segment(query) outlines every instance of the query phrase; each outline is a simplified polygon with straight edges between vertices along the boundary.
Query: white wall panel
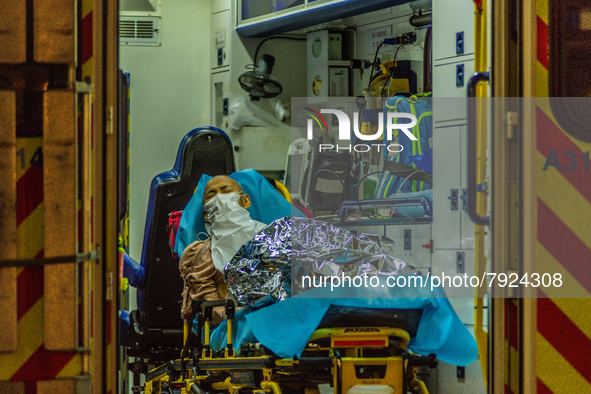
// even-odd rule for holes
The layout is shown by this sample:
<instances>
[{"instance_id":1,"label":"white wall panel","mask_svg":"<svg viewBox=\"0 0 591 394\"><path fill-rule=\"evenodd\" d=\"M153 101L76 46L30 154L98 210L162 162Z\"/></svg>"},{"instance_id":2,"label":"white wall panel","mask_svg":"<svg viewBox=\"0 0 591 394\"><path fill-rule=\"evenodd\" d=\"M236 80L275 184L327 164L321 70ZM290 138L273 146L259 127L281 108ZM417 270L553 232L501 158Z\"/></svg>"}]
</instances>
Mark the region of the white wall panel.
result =
<instances>
[{"instance_id":1,"label":"white wall panel","mask_svg":"<svg viewBox=\"0 0 591 394\"><path fill-rule=\"evenodd\" d=\"M130 153L130 255L139 261L141 252L149 189L152 178L159 173L172 169L180 141L187 132L194 128L210 124L209 40L210 24L209 0L177 0L163 5L160 27L162 47L120 46L120 68L131 75Z\"/></svg>"}]
</instances>

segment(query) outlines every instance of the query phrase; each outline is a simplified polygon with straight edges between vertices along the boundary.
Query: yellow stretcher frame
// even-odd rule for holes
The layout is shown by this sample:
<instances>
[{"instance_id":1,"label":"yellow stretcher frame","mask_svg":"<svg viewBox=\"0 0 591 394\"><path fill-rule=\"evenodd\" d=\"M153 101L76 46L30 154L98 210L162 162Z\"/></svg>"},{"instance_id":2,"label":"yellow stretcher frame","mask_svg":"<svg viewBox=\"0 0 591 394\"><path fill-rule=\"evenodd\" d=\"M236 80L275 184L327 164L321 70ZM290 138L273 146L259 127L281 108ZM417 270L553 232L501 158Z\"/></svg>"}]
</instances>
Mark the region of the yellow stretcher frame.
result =
<instances>
[{"instance_id":1,"label":"yellow stretcher frame","mask_svg":"<svg viewBox=\"0 0 591 394\"><path fill-rule=\"evenodd\" d=\"M181 358L153 369L146 375L145 394L161 394L164 384L173 385L183 393L204 393L200 387L209 377L208 372L259 370L261 378L256 388L250 383L242 383L232 382L232 376L210 384L214 390L226 390L232 394L246 388L257 394L268 393L283 393L279 381L272 380L293 370L295 373L302 363L317 360L319 367L329 368L332 376L332 385L337 392L348 392L349 388L372 386L391 387L395 393L409 390L423 394L429 394L425 383L417 378L417 365L427 365L432 368L436 367L437 361L433 354L426 357L407 354L406 348L410 340L410 335L406 330L394 327L376 327L371 330L362 329L352 330L345 328L324 328L316 330L310 338L310 344L305 353L312 354L320 352L328 352L329 357L279 358L263 354L236 358L231 341L234 311L234 303L228 299L201 303L200 308L203 312L204 319L203 323L204 335L203 348L198 361L187 357L181 352ZM227 346L222 357L215 357L209 347L209 338L211 315L211 309L217 306L225 306L227 315ZM383 373L372 377L358 377L356 370L370 366L383 367ZM391 348L395 353L385 357L369 357L363 355L372 349L386 349ZM185 350L187 345L192 318L185 319ZM319 392L312 389L306 389L306 393ZM324 340L324 345L317 344Z\"/></svg>"}]
</instances>

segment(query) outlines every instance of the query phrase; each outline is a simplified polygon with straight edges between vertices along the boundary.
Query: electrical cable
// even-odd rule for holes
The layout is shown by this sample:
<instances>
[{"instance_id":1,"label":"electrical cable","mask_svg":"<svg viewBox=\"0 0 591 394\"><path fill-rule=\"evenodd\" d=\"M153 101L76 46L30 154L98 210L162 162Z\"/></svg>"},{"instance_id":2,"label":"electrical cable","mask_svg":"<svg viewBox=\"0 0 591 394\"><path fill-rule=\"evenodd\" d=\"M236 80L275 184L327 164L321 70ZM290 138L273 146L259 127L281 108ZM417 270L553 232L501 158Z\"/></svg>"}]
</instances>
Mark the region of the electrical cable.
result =
<instances>
[{"instance_id":1,"label":"electrical cable","mask_svg":"<svg viewBox=\"0 0 591 394\"><path fill-rule=\"evenodd\" d=\"M395 52L393 60L393 65L395 68L396 64L396 61L397 55L402 46L406 45L404 44L400 44Z\"/></svg>"},{"instance_id":2,"label":"electrical cable","mask_svg":"<svg viewBox=\"0 0 591 394\"><path fill-rule=\"evenodd\" d=\"M373 74L377 59L377 56L380 49L384 43L384 41L382 41L378 46L376 49L376 50L372 64L372 68L369 76L368 89L371 87L371 83L373 79Z\"/></svg>"},{"instance_id":3,"label":"electrical cable","mask_svg":"<svg viewBox=\"0 0 591 394\"><path fill-rule=\"evenodd\" d=\"M398 53L402 46L406 44L399 44L395 52L393 60L393 68L396 67L397 67L396 61ZM382 94L380 95L384 96L383 92L386 84L386 82L393 80L392 79L391 73L389 78L387 78L382 87Z\"/></svg>"},{"instance_id":4,"label":"electrical cable","mask_svg":"<svg viewBox=\"0 0 591 394\"><path fill-rule=\"evenodd\" d=\"M396 61L398 53L402 46L407 45L405 44L399 44L395 52L392 64L393 64L393 67L396 67ZM383 97L388 97L384 95L384 91L387 83L390 81L391 81L391 75L389 78L385 78L384 82L382 86L381 93L380 95ZM371 85L371 77L370 79L370 86L368 86L368 89ZM373 73L373 67L372 69L372 75ZM376 51L376 55L377 57L377 53Z\"/></svg>"},{"instance_id":5,"label":"electrical cable","mask_svg":"<svg viewBox=\"0 0 591 394\"><path fill-rule=\"evenodd\" d=\"M381 93L381 97L387 97L385 96L384 95L384 90L386 86L387 83L391 80L391 76L387 78L385 78L385 80L382 86Z\"/></svg>"},{"instance_id":6,"label":"electrical cable","mask_svg":"<svg viewBox=\"0 0 591 394\"><path fill-rule=\"evenodd\" d=\"M264 39L258 44L256 49L255 52L253 60L253 69L256 69L258 53L260 48L261 48L262 44L272 39L282 39L298 41L305 41L308 39L306 38L302 38L286 36L272 36Z\"/></svg>"},{"instance_id":7,"label":"electrical cable","mask_svg":"<svg viewBox=\"0 0 591 394\"><path fill-rule=\"evenodd\" d=\"M412 172L406 177L405 177L403 181L397 190L395 194L398 194L400 191L402 187L409 178L413 175L417 173L423 171L420 169L416 169L416 170Z\"/></svg>"},{"instance_id":8,"label":"electrical cable","mask_svg":"<svg viewBox=\"0 0 591 394\"><path fill-rule=\"evenodd\" d=\"M388 171L373 171L375 172L370 172L367 174L361 177L358 184L356 186L356 199L359 210L367 217L372 219L376 219L376 216L372 213L364 209L360 203L359 192L360 185L362 184L365 179L372 175L385 173Z\"/></svg>"},{"instance_id":9,"label":"electrical cable","mask_svg":"<svg viewBox=\"0 0 591 394\"><path fill-rule=\"evenodd\" d=\"M361 167L360 174L363 174L363 162L364 161L360 160L353 166L352 171L356 169L359 165ZM359 183L355 184L350 186L357 186Z\"/></svg>"}]
</instances>

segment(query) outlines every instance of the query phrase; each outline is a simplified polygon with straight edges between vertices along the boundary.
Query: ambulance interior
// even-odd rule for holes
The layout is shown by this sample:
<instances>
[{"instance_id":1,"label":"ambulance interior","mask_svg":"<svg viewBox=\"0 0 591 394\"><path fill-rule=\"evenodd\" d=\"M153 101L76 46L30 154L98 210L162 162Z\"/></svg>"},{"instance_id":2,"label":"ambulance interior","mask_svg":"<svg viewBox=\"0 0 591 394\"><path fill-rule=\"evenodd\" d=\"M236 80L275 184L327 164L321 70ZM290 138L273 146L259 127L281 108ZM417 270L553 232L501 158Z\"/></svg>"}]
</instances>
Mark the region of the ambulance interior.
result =
<instances>
[{"instance_id":1,"label":"ambulance interior","mask_svg":"<svg viewBox=\"0 0 591 394\"><path fill-rule=\"evenodd\" d=\"M354 233L380 234L394 241L395 255L424 275L474 275L475 227L467 212L468 164L466 99L469 81L475 70L474 2L467 0L283 0L122 0L120 7L120 67L125 77L121 81L127 95L128 197L128 217L121 218L127 231L122 244L130 258L141 261L150 186L154 177L171 169L183 136L195 128L213 126L225 132L231 141L236 170L254 169L261 175L283 182L300 210L338 223ZM429 113L422 118L430 129L426 134L417 129L418 144L406 146L414 157L424 158L426 167L389 176L386 169L399 163L384 144L379 152L366 141L344 145L322 135L322 127L312 115L339 102L343 111L359 112L361 134L373 134L386 103L407 103L404 112ZM453 365L440 361L436 369L420 369L421 377L431 393L472 393L487 392L480 359L468 365ZM475 290L471 286L446 290L450 302L461 321L473 336L487 331L486 303L480 306L481 320L475 318ZM139 375L133 373L134 358L122 352L120 381L125 390L142 383ZM137 307L137 291L131 286L124 290L120 309L130 311ZM332 129L337 130L337 117L322 113ZM255 71L263 71L266 84L255 84ZM334 192L338 195L338 204L329 201ZM313 138L309 138L308 124L312 123ZM301 112L301 105L315 111Z\"/></svg>"}]
</instances>

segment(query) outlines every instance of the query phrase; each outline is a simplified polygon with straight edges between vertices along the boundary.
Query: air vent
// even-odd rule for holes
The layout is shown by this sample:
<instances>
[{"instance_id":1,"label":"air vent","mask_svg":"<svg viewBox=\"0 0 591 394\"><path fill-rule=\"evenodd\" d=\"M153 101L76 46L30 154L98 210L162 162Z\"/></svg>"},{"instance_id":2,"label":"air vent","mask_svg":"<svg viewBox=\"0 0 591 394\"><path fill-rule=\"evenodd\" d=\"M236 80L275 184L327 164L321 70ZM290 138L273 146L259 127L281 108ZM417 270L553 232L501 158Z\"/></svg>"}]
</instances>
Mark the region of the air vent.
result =
<instances>
[{"instance_id":1,"label":"air vent","mask_svg":"<svg viewBox=\"0 0 591 394\"><path fill-rule=\"evenodd\" d=\"M119 22L119 40L121 45L137 45L156 46L160 45L159 38L159 32L158 23L160 18L156 17L125 17L121 16Z\"/></svg>"}]
</instances>

